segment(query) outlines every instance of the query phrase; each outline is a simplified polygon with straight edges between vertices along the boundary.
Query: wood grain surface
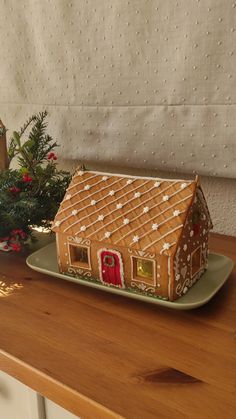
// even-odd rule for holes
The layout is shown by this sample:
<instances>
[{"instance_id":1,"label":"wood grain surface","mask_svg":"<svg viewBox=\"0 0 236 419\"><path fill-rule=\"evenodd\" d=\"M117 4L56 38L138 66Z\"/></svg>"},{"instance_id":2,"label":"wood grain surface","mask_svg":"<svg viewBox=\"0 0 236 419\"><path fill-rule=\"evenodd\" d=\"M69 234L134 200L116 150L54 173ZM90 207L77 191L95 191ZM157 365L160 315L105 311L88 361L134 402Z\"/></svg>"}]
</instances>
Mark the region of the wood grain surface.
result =
<instances>
[{"instance_id":1,"label":"wood grain surface","mask_svg":"<svg viewBox=\"0 0 236 419\"><path fill-rule=\"evenodd\" d=\"M85 418L101 419L122 417L135 419L164 418L221 418L230 419L236 417L236 269L224 286L208 304L192 311L180 312L121 297L37 273L26 266L24 254L0 254L0 307L1 319L0 342L0 368L22 382L75 414ZM213 234L211 238L210 249L226 255L236 261L236 238Z\"/></svg>"}]
</instances>

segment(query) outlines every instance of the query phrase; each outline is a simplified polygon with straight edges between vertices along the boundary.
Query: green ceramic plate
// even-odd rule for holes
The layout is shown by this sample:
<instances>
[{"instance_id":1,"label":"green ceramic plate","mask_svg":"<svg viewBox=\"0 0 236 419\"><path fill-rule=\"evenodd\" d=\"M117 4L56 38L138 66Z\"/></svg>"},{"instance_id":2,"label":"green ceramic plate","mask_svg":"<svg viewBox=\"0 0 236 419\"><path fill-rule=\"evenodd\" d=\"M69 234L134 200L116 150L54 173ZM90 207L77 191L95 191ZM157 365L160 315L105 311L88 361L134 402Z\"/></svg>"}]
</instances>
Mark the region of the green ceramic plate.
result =
<instances>
[{"instance_id":1,"label":"green ceramic plate","mask_svg":"<svg viewBox=\"0 0 236 419\"><path fill-rule=\"evenodd\" d=\"M186 295L174 302L167 301L115 288L109 287L92 282L86 281L83 279L75 278L59 273L57 262L56 249L55 243L51 243L32 254L26 260L28 266L37 271L66 280L78 283L87 286L100 289L112 293L119 294L123 296L163 306L174 309L185 310L196 308L207 303L223 285L229 276L233 268L234 264L232 260L225 256L220 254L212 253L209 254L209 265L207 270L196 284L190 289Z\"/></svg>"}]
</instances>

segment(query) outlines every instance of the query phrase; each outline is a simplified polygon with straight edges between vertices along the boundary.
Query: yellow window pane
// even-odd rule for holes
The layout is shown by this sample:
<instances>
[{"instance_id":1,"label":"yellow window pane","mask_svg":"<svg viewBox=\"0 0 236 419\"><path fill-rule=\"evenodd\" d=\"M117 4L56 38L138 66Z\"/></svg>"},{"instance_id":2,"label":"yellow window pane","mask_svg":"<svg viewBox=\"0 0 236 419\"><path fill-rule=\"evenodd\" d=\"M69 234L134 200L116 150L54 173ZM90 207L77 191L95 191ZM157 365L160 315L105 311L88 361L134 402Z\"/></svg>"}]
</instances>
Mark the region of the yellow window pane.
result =
<instances>
[{"instance_id":1,"label":"yellow window pane","mask_svg":"<svg viewBox=\"0 0 236 419\"><path fill-rule=\"evenodd\" d=\"M153 262L149 260L141 259L137 259L136 262L136 273L138 277L147 278L153 278Z\"/></svg>"}]
</instances>

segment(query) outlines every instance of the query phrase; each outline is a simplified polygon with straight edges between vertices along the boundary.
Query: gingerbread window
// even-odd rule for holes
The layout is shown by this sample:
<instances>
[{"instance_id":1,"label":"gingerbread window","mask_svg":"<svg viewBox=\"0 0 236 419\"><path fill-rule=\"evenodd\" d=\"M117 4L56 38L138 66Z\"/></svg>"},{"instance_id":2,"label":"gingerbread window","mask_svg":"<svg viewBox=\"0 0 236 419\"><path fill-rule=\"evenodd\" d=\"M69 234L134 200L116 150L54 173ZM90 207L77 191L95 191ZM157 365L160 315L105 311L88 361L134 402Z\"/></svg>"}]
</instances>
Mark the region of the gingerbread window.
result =
<instances>
[{"instance_id":1,"label":"gingerbread window","mask_svg":"<svg viewBox=\"0 0 236 419\"><path fill-rule=\"evenodd\" d=\"M191 255L191 276L193 277L200 271L202 262L202 252L201 247L200 245Z\"/></svg>"},{"instance_id":2,"label":"gingerbread window","mask_svg":"<svg viewBox=\"0 0 236 419\"><path fill-rule=\"evenodd\" d=\"M132 257L132 263L133 279L139 281L147 283L151 285L154 285L155 281L155 264L154 260L143 258Z\"/></svg>"},{"instance_id":3,"label":"gingerbread window","mask_svg":"<svg viewBox=\"0 0 236 419\"><path fill-rule=\"evenodd\" d=\"M91 268L90 263L90 259L89 248L85 246L82 246L69 244L69 250L70 260L70 264L73 266L90 269Z\"/></svg>"}]
</instances>

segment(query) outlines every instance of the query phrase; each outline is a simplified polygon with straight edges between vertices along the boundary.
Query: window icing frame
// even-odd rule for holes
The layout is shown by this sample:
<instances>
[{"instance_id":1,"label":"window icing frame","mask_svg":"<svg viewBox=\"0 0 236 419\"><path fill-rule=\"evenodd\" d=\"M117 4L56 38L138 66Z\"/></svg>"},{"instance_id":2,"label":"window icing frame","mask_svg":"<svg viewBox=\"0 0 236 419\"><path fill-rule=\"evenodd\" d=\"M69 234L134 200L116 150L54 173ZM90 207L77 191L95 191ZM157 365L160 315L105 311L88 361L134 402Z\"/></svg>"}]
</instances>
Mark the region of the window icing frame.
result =
<instances>
[{"instance_id":1,"label":"window icing frame","mask_svg":"<svg viewBox=\"0 0 236 419\"><path fill-rule=\"evenodd\" d=\"M150 285L156 287L157 282L156 275L156 261L157 260L148 258L137 256L132 255L130 256L131 262L131 279L134 281L144 283L150 286ZM148 261L152 262L153 266L153 274L152 278L147 279L149 278L135 276L134 261L134 259L148 260Z\"/></svg>"},{"instance_id":2,"label":"window icing frame","mask_svg":"<svg viewBox=\"0 0 236 419\"><path fill-rule=\"evenodd\" d=\"M73 268L78 268L90 270L92 269L91 266L90 248L90 246L80 245L82 244L67 243L68 245L68 250L69 262L70 266L75 267ZM87 249L88 261L88 263L78 262L72 262L71 258L71 254L70 249L71 247L80 248L82 248Z\"/></svg>"}]
</instances>

